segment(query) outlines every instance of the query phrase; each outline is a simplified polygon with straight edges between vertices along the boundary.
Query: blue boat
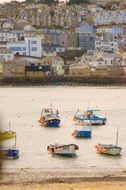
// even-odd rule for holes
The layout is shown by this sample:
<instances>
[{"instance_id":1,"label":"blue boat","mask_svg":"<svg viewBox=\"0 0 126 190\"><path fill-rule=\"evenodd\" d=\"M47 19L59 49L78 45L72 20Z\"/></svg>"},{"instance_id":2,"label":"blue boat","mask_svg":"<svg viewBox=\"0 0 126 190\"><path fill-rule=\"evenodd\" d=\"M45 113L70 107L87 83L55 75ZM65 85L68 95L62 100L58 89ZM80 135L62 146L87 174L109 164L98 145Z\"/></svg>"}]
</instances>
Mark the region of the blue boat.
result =
<instances>
[{"instance_id":1,"label":"blue boat","mask_svg":"<svg viewBox=\"0 0 126 190\"><path fill-rule=\"evenodd\" d=\"M15 159L19 158L19 150L15 148L6 148L2 150L2 156L5 158Z\"/></svg>"},{"instance_id":2,"label":"blue boat","mask_svg":"<svg viewBox=\"0 0 126 190\"><path fill-rule=\"evenodd\" d=\"M101 111L99 110L86 110L86 112L82 113L79 112L79 109L76 114L75 113L73 120L75 125L76 124L81 124L81 125L89 123L92 125L105 125L107 120L105 117L102 117L95 114L96 111Z\"/></svg>"},{"instance_id":3,"label":"blue boat","mask_svg":"<svg viewBox=\"0 0 126 190\"><path fill-rule=\"evenodd\" d=\"M13 147L1 147L0 149L2 157L11 159L15 159L19 158L19 151L16 147L16 142L17 136L15 132L15 145L14 143Z\"/></svg>"},{"instance_id":4,"label":"blue boat","mask_svg":"<svg viewBox=\"0 0 126 190\"><path fill-rule=\"evenodd\" d=\"M83 129L79 130L74 130L72 133L73 138L74 137L83 138L91 138L92 132L91 128L87 127L89 128L85 128L85 126Z\"/></svg>"},{"instance_id":5,"label":"blue boat","mask_svg":"<svg viewBox=\"0 0 126 190\"><path fill-rule=\"evenodd\" d=\"M42 127L59 127L60 123L60 119L59 114L57 109L56 113L53 112L52 108L44 108L41 113L41 116L38 122L39 122Z\"/></svg>"}]
</instances>

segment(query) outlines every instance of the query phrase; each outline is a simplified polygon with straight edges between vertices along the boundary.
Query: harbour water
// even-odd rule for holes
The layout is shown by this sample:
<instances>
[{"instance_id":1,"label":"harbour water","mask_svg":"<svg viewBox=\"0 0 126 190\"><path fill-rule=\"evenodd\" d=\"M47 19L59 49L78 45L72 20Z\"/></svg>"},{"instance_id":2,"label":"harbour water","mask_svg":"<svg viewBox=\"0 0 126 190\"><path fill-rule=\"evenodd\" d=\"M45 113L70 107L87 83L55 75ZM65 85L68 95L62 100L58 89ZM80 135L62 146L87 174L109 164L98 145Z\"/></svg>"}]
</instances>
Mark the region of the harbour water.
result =
<instances>
[{"instance_id":1,"label":"harbour water","mask_svg":"<svg viewBox=\"0 0 126 190\"><path fill-rule=\"evenodd\" d=\"M35 169L55 169L88 168L88 167L97 168L101 167L108 168L122 168L126 167L126 87L79 87L57 86L49 86L45 87L0 87L0 111L3 128L2 131L8 130L8 123L11 122L11 129L17 132L17 146L20 151L20 158L16 160L5 160L3 167L7 169L20 169L24 168ZM71 132L82 127L82 126L73 125L73 116L78 108L85 111L86 107L103 110L97 113L106 117L107 117L107 124L103 126L92 126L92 139L76 139L71 136ZM61 122L60 128L43 128L39 126L38 121L39 120L42 108L50 107L51 103L55 111L57 108L60 114ZM77 156L73 158L66 158L50 155L47 151L47 145L54 143L62 143L60 144L74 143L79 146L79 151L77 151ZM122 151L121 156L114 157L110 156L100 155L95 152L95 145L98 143L115 143L117 130L119 130L119 145L122 146ZM14 145L14 139L5 141L5 145Z\"/></svg>"}]
</instances>

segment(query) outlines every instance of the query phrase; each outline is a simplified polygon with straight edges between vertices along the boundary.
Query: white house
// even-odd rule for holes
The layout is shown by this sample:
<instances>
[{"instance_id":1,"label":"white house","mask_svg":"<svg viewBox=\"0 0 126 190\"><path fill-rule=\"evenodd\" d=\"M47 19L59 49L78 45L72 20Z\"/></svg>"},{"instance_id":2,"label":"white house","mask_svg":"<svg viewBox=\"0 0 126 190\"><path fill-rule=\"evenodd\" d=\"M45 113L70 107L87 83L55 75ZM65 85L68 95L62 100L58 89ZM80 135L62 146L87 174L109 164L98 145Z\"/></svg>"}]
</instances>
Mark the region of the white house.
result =
<instances>
[{"instance_id":1,"label":"white house","mask_svg":"<svg viewBox=\"0 0 126 190\"><path fill-rule=\"evenodd\" d=\"M15 54L19 55L23 55L35 57L42 57L43 53L43 51L41 39L40 37L25 37L25 41L21 41L13 43L8 43L8 48L10 48L14 53Z\"/></svg>"},{"instance_id":2,"label":"white house","mask_svg":"<svg viewBox=\"0 0 126 190\"><path fill-rule=\"evenodd\" d=\"M42 57L43 53L42 48L42 39L39 37L27 37L25 38L26 46L26 55L31 56L38 57Z\"/></svg>"}]
</instances>

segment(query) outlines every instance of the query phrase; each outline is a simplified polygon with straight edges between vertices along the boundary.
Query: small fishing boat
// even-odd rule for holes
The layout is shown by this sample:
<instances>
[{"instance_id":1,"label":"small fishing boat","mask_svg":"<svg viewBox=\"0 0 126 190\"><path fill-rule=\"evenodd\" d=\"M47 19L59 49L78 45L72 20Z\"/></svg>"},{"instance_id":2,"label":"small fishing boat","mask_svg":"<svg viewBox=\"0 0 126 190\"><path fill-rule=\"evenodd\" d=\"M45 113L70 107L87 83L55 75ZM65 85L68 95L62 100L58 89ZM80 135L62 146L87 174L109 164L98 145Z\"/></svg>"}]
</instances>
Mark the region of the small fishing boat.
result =
<instances>
[{"instance_id":1,"label":"small fishing boat","mask_svg":"<svg viewBox=\"0 0 126 190\"><path fill-rule=\"evenodd\" d=\"M120 154L122 149L122 147L118 146L118 133L117 131L117 135L116 144L115 145L111 144L100 144L100 143L95 146L96 151L99 153L111 155L115 156Z\"/></svg>"},{"instance_id":2,"label":"small fishing boat","mask_svg":"<svg viewBox=\"0 0 126 190\"><path fill-rule=\"evenodd\" d=\"M58 144L57 143L53 145L49 145L47 148L48 151L52 154L60 155L61 156L65 156L72 157L76 155L76 150L80 149L79 148L77 145L73 144L68 144L64 145Z\"/></svg>"},{"instance_id":3,"label":"small fishing boat","mask_svg":"<svg viewBox=\"0 0 126 190\"><path fill-rule=\"evenodd\" d=\"M3 158L15 159L19 158L19 151L16 147L16 134L15 136L15 143L13 147L1 147L0 150L1 154Z\"/></svg>"},{"instance_id":4,"label":"small fishing boat","mask_svg":"<svg viewBox=\"0 0 126 190\"><path fill-rule=\"evenodd\" d=\"M59 127L60 121L58 110L57 110L55 114L52 109L53 108L44 108L41 113L41 116L38 122L39 122L42 127Z\"/></svg>"},{"instance_id":5,"label":"small fishing boat","mask_svg":"<svg viewBox=\"0 0 126 190\"><path fill-rule=\"evenodd\" d=\"M15 132L10 130L11 128L11 123L9 121L9 130L8 131L0 132L0 140L4 140L14 138L16 137L16 133Z\"/></svg>"},{"instance_id":6,"label":"small fishing boat","mask_svg":"<svg viewBox=\"0 0 126 190\"><path fill-rule=\"evenodd\" d=\"M13 131L6 131L4 132L0 132L0 140L4 140L12 138L15 138L16 133Z\"/></svg>"},{"instance_id":7,"label":"small fishing boat","mask_svg":"<svg viewBox=\"0 0 126 190\"><path fill-rule=\"evenodd\" d=\"M80 130L74 130L72 133L73 138L74 137L83 138L91 138L92 131L90 127L84 126L86 127L82 127L84 128Z\"/></svg>"},{"instance_id":8,"label":"small fishing boat","mask_svg":"<svg viewBox=\"0 0 126 190\"><path fill-rule=\"evenodd\" d=\"M89 123L92 125L105 125L107 120L106 118L99 116L94 113L97 111L101 111L99 110L85 110L87 111L83 113L78 110L74 116L73 120L74 122L74 124L79 124L81 125Z\"/></svg>"},{"instance_id":9,"label":"small fishing boat","mask_svg":"<svg viewBox=\"0 0 126 190\"><path fill-rule=\"evenodd\" d=\"M95 146L97 152L99 153L111 155L119 155L122 149L122 148L112 144L100 144L99 142L99 144Z\"/></svg>"}]
</instances>

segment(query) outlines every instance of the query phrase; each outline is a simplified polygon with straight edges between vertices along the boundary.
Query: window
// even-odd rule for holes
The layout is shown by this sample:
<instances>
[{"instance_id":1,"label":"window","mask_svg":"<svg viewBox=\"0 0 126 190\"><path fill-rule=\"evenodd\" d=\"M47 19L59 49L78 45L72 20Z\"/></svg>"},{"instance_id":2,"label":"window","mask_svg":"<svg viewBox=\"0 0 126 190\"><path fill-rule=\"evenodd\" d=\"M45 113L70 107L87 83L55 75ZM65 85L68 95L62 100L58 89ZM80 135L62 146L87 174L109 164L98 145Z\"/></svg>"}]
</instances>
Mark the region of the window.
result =
<instances>
[{"instance_id":1,"label":"window","mask_svg":"<svg viewBox=\"0 0 126 190\"><path fill-rule=\"evenodd\" d=\"M37 44L37 41L33 40L35 41L31 41L31 44Z\"/></svg>"},{"instance_id":2,"label":"window","mask_svg":"<svg viewBox=\"0 0 126 190\"><path fill-rule=\"evenodd\" d=\"M26 47L23 47L23 51L26 51Z\"/></svg>"},{"instance_id":3,"label":"window","mask_svg":"<svg viewBox=\"0 0 126 190\"><path fill-rule=\"evenodd\" d=\"M13 51L21 51L21 47L11 47L10 49Z\"/></svg>"},{"instance_id":4,"label":"window","mask_svg":"<svg viewBox=\"0 0 126 190\"><path fill-rule=\"evenodd\" d=\"M16 33L17 37L20 37L20 33Z\"/></svg>"},{"instance_id":5,"label":"window","mask_svg":"<svg viewBox=\"0 0 126 190\"><path fill-rule=\"evenodd\" d=\"M32 47L31 50L32 51L37 51L37 48L36 47Z\"/></svg>"}]
</instances>

